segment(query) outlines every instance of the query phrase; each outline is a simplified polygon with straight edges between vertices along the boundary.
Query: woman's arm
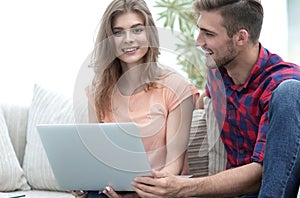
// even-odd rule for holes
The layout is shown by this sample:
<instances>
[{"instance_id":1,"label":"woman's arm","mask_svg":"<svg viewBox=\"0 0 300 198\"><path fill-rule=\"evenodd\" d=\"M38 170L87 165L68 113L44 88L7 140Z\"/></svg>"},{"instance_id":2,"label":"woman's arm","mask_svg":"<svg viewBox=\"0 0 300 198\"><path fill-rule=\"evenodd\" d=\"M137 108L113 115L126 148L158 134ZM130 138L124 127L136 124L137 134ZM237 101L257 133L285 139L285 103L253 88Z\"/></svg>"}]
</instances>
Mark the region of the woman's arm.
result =
<instances>
[{"instance_id":1,"label":"woman's arm","mask_svg":"<svg viewBox=\"0 0 300 198\"><path fill-rule=\"evenodd\" d=\"M177 175L181 173L183 167L185 155L187 150L189 139L190 129L192 117L193 112L194 108L193 96L191 96L186 99L172 111L169 114L167 121L167 130L166 135L167 139L166 142L167 152L166 161L166 165L162 170L170 173Z\"/></svg>"}]
</instances>

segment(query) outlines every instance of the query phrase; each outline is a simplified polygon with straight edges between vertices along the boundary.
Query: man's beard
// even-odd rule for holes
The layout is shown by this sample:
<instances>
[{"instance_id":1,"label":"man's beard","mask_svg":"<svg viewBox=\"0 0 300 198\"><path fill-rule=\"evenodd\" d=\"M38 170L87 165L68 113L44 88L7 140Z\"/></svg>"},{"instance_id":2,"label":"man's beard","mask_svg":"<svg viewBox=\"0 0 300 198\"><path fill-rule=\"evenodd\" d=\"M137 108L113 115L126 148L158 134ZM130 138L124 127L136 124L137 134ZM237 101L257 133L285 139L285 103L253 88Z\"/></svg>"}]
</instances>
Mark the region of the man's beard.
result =
<instances>
[{"instance_id":1,"label":"man's beard","mask_svg":"<svg viewBox=\"0 0 300 198\"><path fill-rule=\"evenodd\" d=\"M209 54L206 58L206 66L210 69L211 69L223 66L224 67L225 67L230 64L231 61L236 57L237 53L233 45L232 39L227 42L227 47L226 54L223 56L219 58L213 59Z\"/></svg>"}]
</instances>

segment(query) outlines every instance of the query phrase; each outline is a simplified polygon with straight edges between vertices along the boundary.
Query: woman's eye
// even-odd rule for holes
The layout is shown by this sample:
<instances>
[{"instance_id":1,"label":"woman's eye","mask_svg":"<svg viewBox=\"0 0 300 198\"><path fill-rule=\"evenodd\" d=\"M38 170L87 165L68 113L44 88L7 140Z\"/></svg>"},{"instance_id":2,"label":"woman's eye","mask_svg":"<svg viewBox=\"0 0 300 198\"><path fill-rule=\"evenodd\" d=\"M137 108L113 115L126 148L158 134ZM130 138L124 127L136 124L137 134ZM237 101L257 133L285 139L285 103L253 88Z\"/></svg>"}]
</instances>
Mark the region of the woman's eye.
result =
<instances>
[{"instance_id":1,"label":"woman's eye","mask_svg":"<svg viewBox=\"0 0 300 198\"><path fill-rule=\"evenodd\" d=\"M124 31L115 31L113 34L114 36L119 37L123 35L124 33Z\"/></svg>"},{"instance_id":2,"label":"woman's eye","mask_svg":"<svg viewBox=\"0 0 300 198\"><path fill-rule=\"evenodd\" d=\"M138 34L142 33L144 30L143 28L135 28L131 31L133 31L133 33Z\"/></svg>"}]
</instances>

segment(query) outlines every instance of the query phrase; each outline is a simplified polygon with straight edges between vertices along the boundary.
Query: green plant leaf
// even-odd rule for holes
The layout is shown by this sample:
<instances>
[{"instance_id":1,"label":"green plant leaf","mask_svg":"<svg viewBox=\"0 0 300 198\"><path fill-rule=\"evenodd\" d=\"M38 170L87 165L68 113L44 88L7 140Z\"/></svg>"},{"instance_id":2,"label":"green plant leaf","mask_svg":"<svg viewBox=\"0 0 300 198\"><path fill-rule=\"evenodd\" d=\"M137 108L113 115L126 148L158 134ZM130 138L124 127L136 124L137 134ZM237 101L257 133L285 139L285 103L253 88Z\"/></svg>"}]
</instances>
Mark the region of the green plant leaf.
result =
<instances>
[{"instance_id":1,"label":"green plant leaf","mask_svg":"<svg viewBox=\"0 0 300 198\"><path fill-rule=\"evenodd\" d=\"M181 33L178 38L179 42L176 46L176 50L178 53L177 58L177 63L182 66L182 70L186 72L189 78L194 84L198 89L203 89L205 85L206 81L206 75L205 58L200 50L195 47L195 41L194 37L196 32L197 34L196 20L192 12L192 7L194 0L156 0L154 7L164 10L158 14L158 20L164 20L164 27L169 27L173 32L176 24L177 24Z\"/></svg>"}]
</instances>

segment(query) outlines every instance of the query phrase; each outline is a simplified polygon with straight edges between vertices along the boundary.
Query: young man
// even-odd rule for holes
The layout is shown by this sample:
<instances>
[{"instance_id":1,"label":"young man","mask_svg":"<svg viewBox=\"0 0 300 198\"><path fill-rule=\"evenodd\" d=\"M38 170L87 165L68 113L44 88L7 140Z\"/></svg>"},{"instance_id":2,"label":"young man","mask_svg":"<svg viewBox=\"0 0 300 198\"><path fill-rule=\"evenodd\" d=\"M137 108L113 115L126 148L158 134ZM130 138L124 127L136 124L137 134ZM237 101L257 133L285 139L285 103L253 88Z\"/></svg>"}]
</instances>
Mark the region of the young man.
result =
<instances>
[{"instance_id":1,"label":"young man","mask_svg":"<svg viewBox=\"0 0 300 198\"><path fill-rule=\"evenodd\" d=\"M201 47L209 58L206 63L209 69L208 81L206 93L213 101L215 114L221 127L221 137L227 153L227 170L211 176L196 178L180 178L165 172L153 171L153 177L137 177L133 183L136 192L142 197L183 197L200 196L204 197L215 196L226 197L230 196L253 197L296 197L299 188L300 176L300 99L300 67L294 64L285 62L277 55L271 53L258 42L263 20L263 8L259 1L255 0L196 0L194 7L199 16L197 24L200 30L196 45ZM225 93L220 93L219 81L223 82ZM225 96L223 101L221 95Z\"/></svg>"}]
</instances>

